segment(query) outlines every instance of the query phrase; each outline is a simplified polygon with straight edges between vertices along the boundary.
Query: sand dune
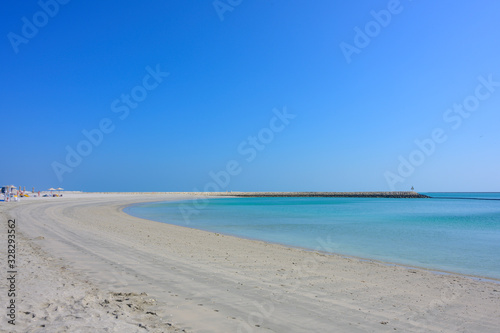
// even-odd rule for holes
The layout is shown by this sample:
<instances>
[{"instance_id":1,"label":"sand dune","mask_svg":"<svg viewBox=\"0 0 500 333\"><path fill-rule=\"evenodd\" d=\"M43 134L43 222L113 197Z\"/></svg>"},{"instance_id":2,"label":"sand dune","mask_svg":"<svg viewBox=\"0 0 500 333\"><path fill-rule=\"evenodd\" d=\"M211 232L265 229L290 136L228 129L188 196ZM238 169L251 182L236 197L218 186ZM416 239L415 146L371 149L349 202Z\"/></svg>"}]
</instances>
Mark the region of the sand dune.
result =
<instances>
[{"instance_id":1,"label":"sand dune","mask_svg":"<svg viewBox=\"0 0 500 333\"><path fill-rule=\"evenodd\" d=\"M36 198L0 205L3 226L9 217L16 219L18 244L17 315L15 328L7 323L5 314L1 322L2 329L21 332L196 332L390 332L498 332L500 325L500 284L457 275L442 275L428 271L291 248L154 222L132 217L120 211L124 206L134 202L185 199L193 196L177 194L76 194L58 198ZM6 226L1 231L2 257L6 258ZM319 250L328 250L328 238L318 242ZM2 300L6 294L2 284ZM2 269L2 281L6 271Z\"/></svg>"}]
</instances>

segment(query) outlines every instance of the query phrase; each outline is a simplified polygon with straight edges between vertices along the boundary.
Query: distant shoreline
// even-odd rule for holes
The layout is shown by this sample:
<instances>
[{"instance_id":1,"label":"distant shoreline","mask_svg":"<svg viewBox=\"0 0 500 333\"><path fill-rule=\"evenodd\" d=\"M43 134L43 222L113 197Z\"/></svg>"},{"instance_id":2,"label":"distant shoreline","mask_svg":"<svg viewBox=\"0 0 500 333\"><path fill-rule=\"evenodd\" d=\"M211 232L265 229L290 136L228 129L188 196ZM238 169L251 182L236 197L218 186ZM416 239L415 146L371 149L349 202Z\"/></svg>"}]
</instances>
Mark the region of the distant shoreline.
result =
<instances>
[{"instance_id":1,"label":"distant shoreline","mask_svg":"<svg viewBox=\"0 0 500 333\"><path fill-rule=\"evenodd\" d=\"M211 193L212 196L225 196L248 197L334 197L367 198L429 198L431 197L414 192L408 191L406 192L225 192Z\"/></svg>"},{"instance_id":2,"label":"distant shoreline","mask_svg":"<svg viewBox=\"0 0 500 333\"><path fill-rule=\"evenodd\" d=\"M114 194L126 193L129 194L162 194L185 195L207 196L214 197L292 197L335 197L358 198L432 198L429 196L412 191L394 191L392 192L86 192L89 193Z\"/></svg>"}]
</instances>

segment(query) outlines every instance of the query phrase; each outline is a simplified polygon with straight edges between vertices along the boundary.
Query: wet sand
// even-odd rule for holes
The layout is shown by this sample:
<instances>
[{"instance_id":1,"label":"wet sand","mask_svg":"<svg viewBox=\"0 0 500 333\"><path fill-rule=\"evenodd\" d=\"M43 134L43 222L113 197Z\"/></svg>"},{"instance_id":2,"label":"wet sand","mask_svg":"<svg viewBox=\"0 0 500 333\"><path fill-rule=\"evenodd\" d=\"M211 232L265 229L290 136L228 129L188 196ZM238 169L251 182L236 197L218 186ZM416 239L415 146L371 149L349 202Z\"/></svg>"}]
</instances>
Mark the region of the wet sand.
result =
<instances>
[{"instance_id":1,"label":"wet sand","mask_svg":"<svg viewBox=\"0 0 500 333\"><path fill-rule=\"evenodd\" d=\"M121 211L126 205L137 202L190 199L191 194L65 194L64 198L29 198L17 203L1 203L0 210L2 225L0 244L3 258L2 281L7 277L7 219L16 219L17 264L16 289L16 326L8 325L6 315L2 315L1 327L16 332L104 332L263 332L463 332L497 332L500 327L500 283L451 274L437 274L423 269L411 268L293 248L160 223L132 217ZM2 284L2 306L7 306L7 285ZM319 250L328 250L327 236L318 243Z\"/></svg>"}]
</instances>

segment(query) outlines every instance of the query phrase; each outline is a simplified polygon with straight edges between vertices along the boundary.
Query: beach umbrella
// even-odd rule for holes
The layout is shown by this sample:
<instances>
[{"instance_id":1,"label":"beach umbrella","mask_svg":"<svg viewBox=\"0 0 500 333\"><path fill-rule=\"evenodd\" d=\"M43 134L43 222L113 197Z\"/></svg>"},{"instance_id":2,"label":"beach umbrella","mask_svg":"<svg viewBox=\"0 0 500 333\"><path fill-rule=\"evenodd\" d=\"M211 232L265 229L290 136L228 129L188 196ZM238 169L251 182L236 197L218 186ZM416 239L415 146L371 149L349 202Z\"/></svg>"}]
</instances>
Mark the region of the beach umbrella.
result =
<instances>
[{"instance_id":1,"label":"beach umbrella","mask_svg":"<svg viewBox=\"0 0 500 333\"><path fill-rule=\"evenodd\" d=\"M60 191L64 190L64 189L60 187L56 189L59 191L59 195L60 193Z\"/></svg>"},{"instance_id":2,"label":"beach umbrella","mask_svg":"<svg viewBox=\"0 0 500 333\"><path fill-rule=\"evenodd\" d=\"M49 188L48 190L51 191L51 195L52 193L52 191L57 190L53 188Z\"/></svg>"}]
</instances>

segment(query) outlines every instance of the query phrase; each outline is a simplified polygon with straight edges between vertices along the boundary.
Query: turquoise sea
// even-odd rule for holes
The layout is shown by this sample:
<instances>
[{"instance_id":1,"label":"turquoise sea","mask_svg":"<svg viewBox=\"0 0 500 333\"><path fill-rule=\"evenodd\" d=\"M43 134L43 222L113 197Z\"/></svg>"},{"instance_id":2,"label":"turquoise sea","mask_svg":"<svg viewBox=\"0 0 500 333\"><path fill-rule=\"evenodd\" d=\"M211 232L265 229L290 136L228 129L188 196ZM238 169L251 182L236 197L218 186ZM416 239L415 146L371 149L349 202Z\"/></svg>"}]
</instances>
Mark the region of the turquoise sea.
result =
<instances>
[{"instance_id":1,"label":"turquoise sea","mask_svg":"<svg viewBox=\"0 0 500 333\"><path fill-rule=\"evenodd\" d=\"M159 202L134 205L126 208L125 212L131 215L156 221L232 235L321 251L437 270L500 279L500 193L422 193L433 197L428 199L346 198L222 198L198 200L196 208L191 201L173 202Z\"/></svg>"}]
</instances>

